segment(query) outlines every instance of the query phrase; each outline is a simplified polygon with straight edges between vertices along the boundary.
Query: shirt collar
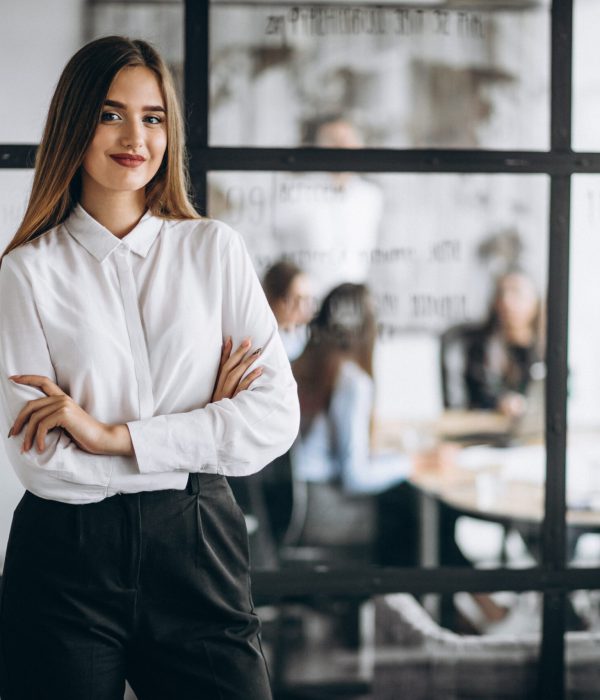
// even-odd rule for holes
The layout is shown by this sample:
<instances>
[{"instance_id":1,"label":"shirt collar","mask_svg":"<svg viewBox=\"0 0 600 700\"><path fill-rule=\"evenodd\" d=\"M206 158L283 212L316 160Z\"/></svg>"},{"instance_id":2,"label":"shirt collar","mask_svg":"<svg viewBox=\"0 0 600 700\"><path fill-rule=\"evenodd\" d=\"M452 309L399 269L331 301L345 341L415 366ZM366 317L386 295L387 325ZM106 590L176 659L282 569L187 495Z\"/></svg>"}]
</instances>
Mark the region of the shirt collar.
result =
<instances>
[{"instance_id":1,"label":"shirt collar","mask_svg":"<svg viewBox=\"0 0 600 700\"><path fill-rule=\"evenodd\" d=\"M125 246L138 255L145 257L156 238L163 224L164 220L151 214L149 210L146 211L136 226L122 238L117 237L94 218L78 203L63 224L69 233L95 257L100 263L119 246Z\"/></svg>"}]
</instances>

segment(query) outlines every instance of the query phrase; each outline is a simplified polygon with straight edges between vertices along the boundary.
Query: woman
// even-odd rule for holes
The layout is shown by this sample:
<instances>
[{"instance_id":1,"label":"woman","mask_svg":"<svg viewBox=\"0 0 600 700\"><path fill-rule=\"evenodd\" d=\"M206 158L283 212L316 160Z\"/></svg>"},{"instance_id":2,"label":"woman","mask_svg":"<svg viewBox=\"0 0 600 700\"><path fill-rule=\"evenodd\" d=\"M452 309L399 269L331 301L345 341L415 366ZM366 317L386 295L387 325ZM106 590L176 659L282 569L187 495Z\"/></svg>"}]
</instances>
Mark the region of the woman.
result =
<instances>
[{"instance_id":1,"label":"woman","mask_svg":"<svg viewBox=\"0 0 600 700\"><path fill-rule=\"evenodd\" d=\"M325 297L318 312L310 323L310 336L304 352L292 365L298 388L301 410L300 433L292 448L296 477L309 481L338 482L346 493L374 493L405 479L410 470L410 460L406 455L398 453L371 455L373 427L374 384L373 379L373 353L376 334L376 324L373 303L366 286L362 284L345 283L336 287Z\"/></svg>"},{"instance_id":2,"label":"woman","mask_svg":"<svg viewBox=\"0 0 600 700\"><path fill-rule=\"evenodd\" d=\"M140 700L203 697L270 699L271 695L250 591L246 525L224 477L254 473L289 447L297 431L299 418L296 386L269 307L240 235L222 223L198 216L187 197L181 118L170 74L156 51L147 42L112 36L93 41L77 52L65 67L53 97L37 159L31 197L22 223L3 255L0 270L0 412L9 460L27 491L15 510L6 554L0 630L4 663L2 699L121 699L127 678Z\"/></svg>"},{"instance_id":3,"label":"woman","mask_svg":"<svg viewBox=\"0 0 600 700\"><path fill-rule=\"evenodd\" d=\"M313 297L310 277L299 267L290 261L282 260L273 264L266 272L263 279L263 286L268 301L278 323L280 335L289 358L291 362L300 355L306 343L307 337L307 325L313 314Z\"/></svg>"},{"instance_id":4,"label":"woman","mask_svg":"<svg viewBox=\"0 0 600 700\"><path fill-rule=\"evenodd\" d=\"M374 406L373 354L377 330L373 301L365 284L344 283L334 288L325 298L318 312L310 324L309 340L303 353L292 365L298 388L301 410L301 430L290 451L295 479L322 485L323 493L332 486L340 493L350 498L359 495L371 495L377 503L376 546L378 561L383 564L417 564L416 517L416 503L405 479L417 470L442 469L455 451L452 446L445 445L427 453L409 455L398 451L378 452L373 449ZM333 537L342 515L331 511L329 516L328 536ZM367 523L353 523L360 531L357 536L366 535ZM344 499L338 500L342 509Z\"/></svg>"},{"instance_id":5,"label":"woman","mask_svg":"<svg viewBox=\"0 0 600 700\"><path fill-rule=\"evenodd\" d=\"M539 296L531 278L521 270L515 269L507 272L498 279L493 302L487 319L484 324L468 335L465 352L466 356L465 379L469 408L498 410L509 416L517 418L524 413L526 406L525 396L532 374L532 368L543 359L543 335L540 329L542 315Z\"/></svg>"}]
</instances>

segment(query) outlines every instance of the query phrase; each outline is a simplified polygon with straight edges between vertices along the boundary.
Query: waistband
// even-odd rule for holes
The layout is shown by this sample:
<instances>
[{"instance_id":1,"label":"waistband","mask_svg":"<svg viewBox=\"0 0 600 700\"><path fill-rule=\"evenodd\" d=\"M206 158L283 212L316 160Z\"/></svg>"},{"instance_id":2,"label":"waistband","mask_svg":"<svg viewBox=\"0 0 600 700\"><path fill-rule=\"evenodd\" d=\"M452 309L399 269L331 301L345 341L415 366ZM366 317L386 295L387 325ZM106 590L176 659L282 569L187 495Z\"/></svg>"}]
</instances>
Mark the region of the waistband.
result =
<instances>
[{"instance_id":1,"label":"waistband","mask_svg":"<svg viewBox=\"0 0 600 700\"><path fill-rule=\"evenodd\" d=\"M194 472L189 474L185 490L189 494L198 494L202 492L203 486L211 482L225 479L226 477L221 474L197 472Z\"/></svg>"}]
</instances>

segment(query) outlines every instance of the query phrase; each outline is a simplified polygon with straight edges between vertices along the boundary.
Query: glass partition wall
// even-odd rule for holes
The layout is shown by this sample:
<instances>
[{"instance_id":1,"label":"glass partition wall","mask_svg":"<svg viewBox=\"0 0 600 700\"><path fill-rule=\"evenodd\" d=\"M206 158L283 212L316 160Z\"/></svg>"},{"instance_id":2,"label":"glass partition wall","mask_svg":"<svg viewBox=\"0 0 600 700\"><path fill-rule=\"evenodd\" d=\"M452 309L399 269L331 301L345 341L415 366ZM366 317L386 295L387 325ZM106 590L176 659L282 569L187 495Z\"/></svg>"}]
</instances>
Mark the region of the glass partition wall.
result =
<instances>
[{"instance_id":1,"label":"glass partition wall","mask_svg":"<svg viewBox=\"0 0 600 700\"><path fill-rule=\"evenodd\" d=\"M598 620L597 597L580 594L597 588L599 572L594 531L595 487L593 448L575 446L579 423L594 440L596 417L593 299L594 231L599 218L596 95L594 0L495 0L329 3L228 0L173 2L94 2L87 3L84 38L118 32L150 38L163 50L176 74L185 102L191 172L197 206L202 212L228 222L242 234L260 277L278 259L290 260L312 274L312 311L334 285L347 280L366 282L373 295L378 322L374 366L376 424L372 444L382 451L415 456L441 440L460 444L461 479L440 484L426 475L410 484L411 498L389 504L381 521L390 535L376 555L362 547L372 513L361 505L347 516L340 501L313 530L314 542L299 539L293 508L307 495L290 475L290 464L268 465L263 481L238 494L247 501L255 602L264 607L267 647L277 650L277 610L293 622L295 605L311 602L314 617L327 601L365 602L377 619L414 614L405 593L415 594L438 621L444 619L444 599L506 591L535 610L526 681L529 694L550 700L568 697L571 687L564 635L582 619ZM496 423L481 415L464 422L460 393L451 381L453 331L485 322L494 296L494 280L509 270L527 274L538 296L543 347L531 375L527 420ZM24 204L36 143L29 131L6 130L0 149L2 219L6 228L15 225ZM337 530L357 533L350 556L319 558L324 530L334 537ZM383 656L375 661L374 683L383 698L387 682L397 689L401 672ZM289 499L276 541L262 539L261 517L281 517L263 510ZM472 566L447 557L443 542L450 521L454 538ZM573 419L569 424L569 472L585 473L586 482L567 476L567 394ZM413 539L401 554L394 546L408 531Z\"/></svg>"}]
</instances>

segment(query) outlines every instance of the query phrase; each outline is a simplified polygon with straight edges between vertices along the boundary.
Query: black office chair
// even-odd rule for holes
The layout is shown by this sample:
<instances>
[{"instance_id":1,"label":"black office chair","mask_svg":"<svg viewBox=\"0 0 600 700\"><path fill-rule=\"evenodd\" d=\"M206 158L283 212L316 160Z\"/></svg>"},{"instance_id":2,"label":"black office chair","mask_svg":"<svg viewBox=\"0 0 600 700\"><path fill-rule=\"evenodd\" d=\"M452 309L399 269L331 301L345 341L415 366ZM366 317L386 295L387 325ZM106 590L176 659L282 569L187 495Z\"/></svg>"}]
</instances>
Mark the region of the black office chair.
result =
<instances>
[{"instance_id":1,"label":"black office chair","mask_svg":"<svg viewBox=\"0 0 600 700\"><path fill-rule=\"evenodd\" d=\"M468 393L465 379L466 359L467 349L476 331L477 327L471 324L461 324L448 329L440 336L440 368L443 403L445 408L467 409L469 405Z\"/></svg>"},{"instance_id":2,"label":"black office chair","mask_svg":"<svg viewBox=\"0 0 600 700\"><path fill-rule=\"evenodd\" d=\"M373 562L376 533L376 503L374 497L346 494L338 484L310 482L292 478L292 508L290 520L279 551L280 562L282 566L302 565L361 564Z\"/></svg>"}]
</instances>

